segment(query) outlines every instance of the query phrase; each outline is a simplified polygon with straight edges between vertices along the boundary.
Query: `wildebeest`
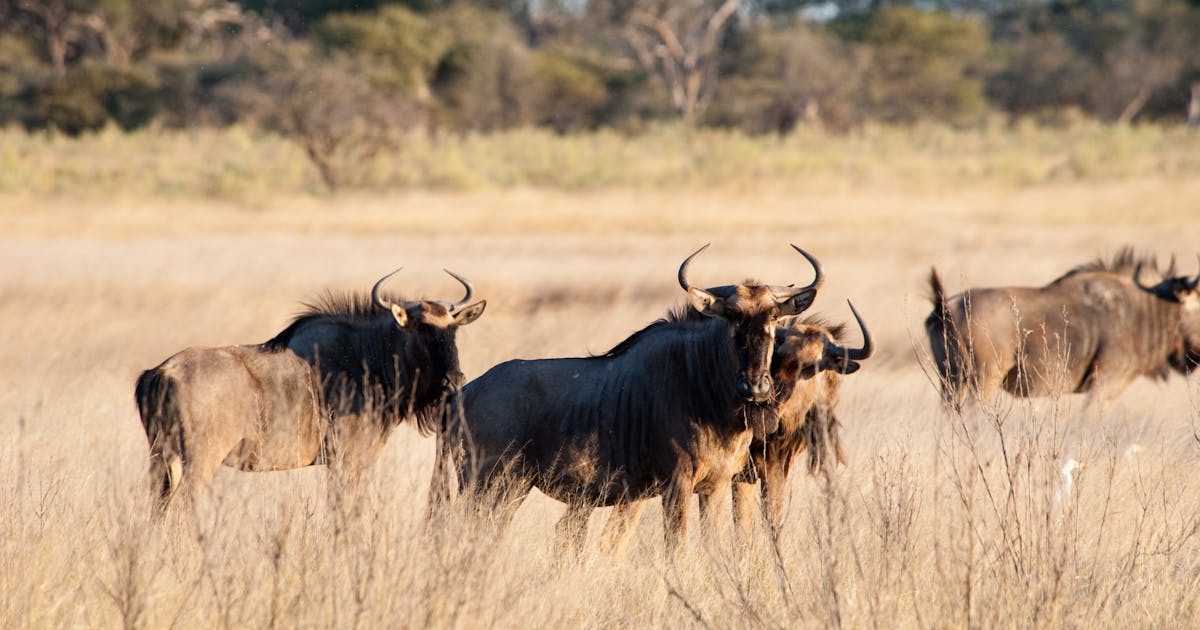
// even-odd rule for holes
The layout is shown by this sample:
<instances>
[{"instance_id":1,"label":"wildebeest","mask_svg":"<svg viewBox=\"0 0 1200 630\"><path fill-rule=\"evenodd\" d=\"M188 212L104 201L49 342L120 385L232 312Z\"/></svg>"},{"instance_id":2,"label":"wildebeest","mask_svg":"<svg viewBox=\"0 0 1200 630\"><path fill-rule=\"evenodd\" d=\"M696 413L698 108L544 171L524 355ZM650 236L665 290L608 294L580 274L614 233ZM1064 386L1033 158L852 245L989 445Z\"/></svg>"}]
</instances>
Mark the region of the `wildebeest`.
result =
<instances>
[{"instance_id":1,"label":"wildebeest","mask_svg":"<svg viewBox=\"0 0 1200 630\"><path fill-rule=\"evenodd\" d=\"M841 375L855 373L860 367L859 363L873 354L873 344L865 323L851 303L850 309L862 333L863 341L861 348L843 348L845 326L831 325L816 318L783 322L776 330L776 347L771 372L776 383L774 408L778 418L778 428L760 439L757 435L751 443L750 460L733 481L734 514L740 531L747 535L752 529L756 503L754 483L759 482L764 509L772 534L777 536L781 528L786 482L795 458L807 448L809 473L828 470L831 455L839 464L845 464L845 456L840 439L840 424L835 412Z\"/></svg>"},{"instance_id":2,"label":"wildebeest","mask_svg":"<svg viewBox=\"0 0 1200 630\"><path fill-rule=\"evenodd\" d=\"M452 273L468 290L458 303L422 300L397 302L380 296L380 287L395 271L375 283L368 298L360 295L329 296L313 304L278 335L263 344L183 350L141 375L137 382L135 396L151 450L150 475L164 509L178 489L186 485L192 495L207 486L221 464L249 471L281 470L332 463L352 486L365 466L373 462L391 430L405 418L414 417L419 430L428 434L441 419L447 397L461 386L455 329L476 319L485 307L484 300L466 306L474 294L470 282Z\"/></svg>"},{"instance_id":3,"label":"wildebeest","mask_svg":"<svg viewBox=\"0 0 1200 630\"><path fill-rule=\"evenodd\" d=\"M775 330L776 343L771 370L775 391L773 399L760 411L775 415L776 429L762 436L756 435L752 439L749 459L733 481L734 513L738 528L746 539L752 530L756 509L755 484L762 480L761 493L772 533L777 536L782 520L782 508L787 476L796 457L807 448L809 472L827 469L830 455L844 465L845 457L840 441L839 424L835 411L841 374L852 374L860 368L859 362L872 354L873 346L868 330L852 304L851 310L863 334L863 346L856 349L842 347L845 326L830 325L815 317L781 319ZM622 553L642 508L642 504L623 504L615 506L604 531L605 544L618 554ZM707 511L707 498L701 495L701 509Z\"/></svg>"},{"instance_id":4,"label":"wildebeest","mask_svg":"<svg viewBox=\"0 0 1200 630\"><path fill-rule=\"evenodd\" d=\"M935 269L930 274L933 310L924 323L946 403L960 409L970 392L983 401L991 401L999 388L1019 397L1041 396L1061 392L1093 392L1102 396L1115 396L1138 376L1165 378L1172 369L1187 375L1200 361L1200 274L1192 278L1175 276L1173 263L1153 287L1141 284L1142 267L1157 265L1124 248L1108 264L1101 260L1077 267L1042 288L1011 287L971 289L947 298Z\"/></svg>"},{"instance_id":5,"label":"wildebeest","mask_svg":"<svg viewBox=\"0 0 1200 630\"><path fill-rule=\"evenodd\" d=\"M703 248L689 256L679 267L678 279L692 306L684 312L676 311L637 332L601 356L511 361L499 364L465 386L461 393L463 420L447 436L455 452L460 489L474 489L475 496L492 495L508 514L533 487L569 506L557 527L560 544L576 544L586 531L587 516L594 506L623 503L663 494L667 547L673 551L684 538L690 495L726 489L732 477L743 466L752 434L763 435L775 427L763 425L765 416L746 412L744 407L765 401L773 388L770 371L775 321L781 316L799 313L810 305L823 278L817 260L793 245L814 266L816 279L802 288L765 285L752 281L704 290L687 283L687 267Z\"/></svg>"}]
</instances>

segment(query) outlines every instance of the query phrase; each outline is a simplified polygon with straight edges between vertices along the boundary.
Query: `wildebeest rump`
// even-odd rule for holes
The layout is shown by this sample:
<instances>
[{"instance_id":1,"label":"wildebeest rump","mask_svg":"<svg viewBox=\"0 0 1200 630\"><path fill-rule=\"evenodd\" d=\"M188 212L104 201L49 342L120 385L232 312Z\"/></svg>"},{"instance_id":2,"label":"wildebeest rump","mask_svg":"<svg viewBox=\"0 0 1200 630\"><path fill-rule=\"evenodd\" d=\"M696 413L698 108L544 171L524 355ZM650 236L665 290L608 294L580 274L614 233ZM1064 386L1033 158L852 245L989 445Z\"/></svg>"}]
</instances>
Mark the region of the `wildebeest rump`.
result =
<instances>
[{"instance_id":1,"label":"wildebeest rump","mask_svg":"<svg viewBox=\"0 0 1200 630\"><path fill-rule=\"evenodd\" d=\"M1073 269L1044 287L977 288L947 297L935 269L930 275L933 309L924 323L946 403L959 409L971 391L982 401L991 401L999 388L1017 396L1041 396L1059 392L1092 392L1113 397L1138 376L1164 378L1172 370L1187 374L1200 362L1200 274L1192 278L1174 276L1173 263L1154 287L1141 284L1141 269L1154 264L1124 249L1109 262L1097 261Z\"/></svg>"},{"instance_id":2,"label":"wildebeest rump","mask_svg":"<svg viewBox=\"0 0 1200 630\"><path fill-rule=\"evenodd\" d=\"M477 497L505 488L498 499L514 507L533 486L570 507L557 528L561 542L577 542L585 531L587 515L594 506L615 504L663 494L667 543L673 550L684 536L688 503L694 491L709 492L728 487L731 477L743 466L752 432L765 433L774 427L762 425L762 417L742 412L743 403L757 403L771 392L769 364L774 342L774 322L779 316L799 313L811 304L822 278L817 262L797 247L816 269L816 280L801 288L767 286L753 282L704 290L688 285L686 268L703 247L680 265L679 283L688 293L692 311L674 313L640 330L603 355L594 357L510 361L497 365L463 388L461 395L464 423L456 425L445 441L455 453L460 489L474 488Z\"/></svg>"},{"instance_id":3,"label":"wildebeest rump","mask_svg":"<svg viewBox=\"0 0 1200 630\"><path fill-rule=\"evenodd\" d=\"M863 347L856 349L842 348L844 326L826 324L818 318L810 317L798 322L796 318L781 319L775 331L776 341L771 370L775 385L775 397L769 403L759 406L759 412L773 415L776 429L763 435L756 434L752 440L749 459L733 480L734 513L740 531L747 536L752 530L757 503L754 484L762 480L761 491L773 534L778 534L782 520L782 506L787 477L795 458L807 447L809 454L808 468L813 471L827 467L830 454L841 463L845 461L840 442L835 411L840 375L858 371L861 361L872 355L873 347L868 330L856 310L850 305L863 335ZM605 528L604 541L619 555L622 551L643 506L635 504L623 504L615 507ZM707 511L707 497L701 495L701 511Z\"/></svg>"},{"instance_id":4,"label":"wildebeest rump","mask_svg":"<svg viewBox=\"0 0 1200 630\"><path fill-rule=\"evenodd\" d=\"M188 348L139 376L135 395L151 451L150 474L163 508L184 483L195 493L206 486L222 463L247 471L279 470L334 463L352 485L363 468L374 460L392 428L407 417L416 417L418 428L428 433L443 414L447 397L462 383L454 330L478 318L486 303L482 301L463 307L474 294L468 281L456 276L467 288L467 296L457 303L430 301L392 301L380 297L380 287L394 272L376 282L369 296L330 296L311 307L271 341L255 346Z\"/></svg>"}]
</instances>

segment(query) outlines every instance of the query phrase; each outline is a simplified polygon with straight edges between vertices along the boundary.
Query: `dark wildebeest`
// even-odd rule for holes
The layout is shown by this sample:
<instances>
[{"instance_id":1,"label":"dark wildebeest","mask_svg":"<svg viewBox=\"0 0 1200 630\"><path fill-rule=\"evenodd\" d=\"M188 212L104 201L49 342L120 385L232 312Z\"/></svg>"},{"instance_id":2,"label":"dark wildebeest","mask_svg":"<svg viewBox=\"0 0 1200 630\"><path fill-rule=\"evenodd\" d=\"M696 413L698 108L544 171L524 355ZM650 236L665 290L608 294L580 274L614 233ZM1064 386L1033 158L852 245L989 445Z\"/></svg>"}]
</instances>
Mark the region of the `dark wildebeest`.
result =
<instances>
[{"instance_id":1,"label":"dark wildebeest","mask_svg":"<svg viewBox=\"0 0 1200 630\"><path fill-rule=\"evenodd\" d=\"M282 470L324 464L343 473L349 488L355 484L363 468L373 462L391 430L406 417L415 417L418 430L427 434L441 421L447 397L462 385L455 335L457 327L474 321L485 309L483 300L465 307L474 293L468 281L452 273L467 288L466 297L456 303L433 301L393 301L380 296L380 287L395 271L376 282L369 296L329 296L310 307L277 336L264 344L183 350L138 378L135 395L151 451L150 473L162 509L185 483L192 495L206 487L222 464L248 471Z\"/></svg>"},{"instance_id":2,"label":"dark wildebeest","mask_svg":"<svg viewBox=\"0 0 1200 630\"><path fill-rule=\"evenodd\" d=\"M1155 286L1142 285L1141 268L1154 264L1124 248L1109 264L1099 260L1076 268L1041 288L1014 287L971 289L947 298L935 269L930 275L934 308L924 323L946 403L959 410L971 391L980 401L991 401L999 388L1019 397L1041 396L1061 392L1092 392L1105 397L1115 396L1138 376L1165 378L1172 369L1187 375L1200 362L1200 274L1193 278L1174 276L1173 263Z\"/></svg>"},{"instance_id":3,"label":"dark wildebeest","mask_svg":"<svg viewBox=\"0 0 1200 630\"><path fill-rule=\"evenodd\" d=\"M823 278L816 260L793 245L814 266L816 279L805 287L768 286L754 282L704 289L691 286L685 277L689 264L704 248L690 255L679 268L678 279L692 306L686 313L675 312L637 332L605 354L593 357L509 361L498 365L462 388L463 420L451 433L461 489L495 500L503 521L533 486L569 506L557 528L560 546L577 546L586 532L587 517L593 507L634 501L663 494L667 547L673 552L685 536L689 500L695 491L707 494L728 488L732 476L744 466L752 433L763 434L774 428L763 424L763 417L742 408L767 400L773 388L770 371L775 321L781 316L799 313L810 305Z\"/></svg>"},{"instance_id":4,"label":"dark wildebeest","mask_svg":"<svg viewBox=\"0 0 1200 630\"><path fill-rule=\"evenodd\" d=\"M733 480L734 515L744 539L749 540L756 511L755 483L760 481L764 507L772 533L777 536L782 522L782 509L787 477L795 458L807 448L809 453L808 467L811 474L826 469L831 454L840 463L846 463L840 442L839 422L834 412L841 375L858 371L861 361L872 355L873 347L869 332L852 304L850 308L863 334L863 346L855 350L842 347L845 326L830 325L815 317L781 319L775 331L776 343L771 370L776 393L765 410L777 417L777 428L764 436L755 435L751 443L750 458ZM612 511L603 536L606 545L618 555L622 554L644 504L619 504ZM701 508L706 511L705 499L702 495Z\"/></svg>"}]
</instances>

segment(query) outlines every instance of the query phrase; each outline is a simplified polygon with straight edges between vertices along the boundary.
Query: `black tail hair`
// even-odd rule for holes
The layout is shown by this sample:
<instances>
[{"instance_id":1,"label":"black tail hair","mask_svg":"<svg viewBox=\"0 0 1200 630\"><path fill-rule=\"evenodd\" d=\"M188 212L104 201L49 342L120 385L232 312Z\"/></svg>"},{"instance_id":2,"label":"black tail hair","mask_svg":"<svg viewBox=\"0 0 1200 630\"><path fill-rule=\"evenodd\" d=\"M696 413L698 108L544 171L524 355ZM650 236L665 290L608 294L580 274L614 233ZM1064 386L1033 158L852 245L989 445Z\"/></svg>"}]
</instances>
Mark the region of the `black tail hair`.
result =
<instances>
[{"instance_id":1,"label":"black tail hair","mask_svg":"<svg viewBox=\"0 0 1200 630\"><path fill-rule=\"evenodd\" d=\"M949 329L953 327L944 288L936 269L931 267L929 279L933 309L925 321L926 332L929 340L931 353L939 377L944 402L957 407L958 393L963 384L963 372L960 353L954 340L954 331Z\"/></svg>"},{"instance_id":2,"label":"black tail hair","mask_svg":"<svg viewBox=\"0 0 1200 630\"><path fill-rule=\"evenodd\" d=\"M181 467L185 457L182 420L178 405L178 395L176 381L169 377L158 367L142 373L136 383L135 396L141 419L150 447L150 470L151 482L158 485L158 511L165 510L166 504L177 489L179 469L172 473L172 466Z\"/></svg>"}]
</instances>

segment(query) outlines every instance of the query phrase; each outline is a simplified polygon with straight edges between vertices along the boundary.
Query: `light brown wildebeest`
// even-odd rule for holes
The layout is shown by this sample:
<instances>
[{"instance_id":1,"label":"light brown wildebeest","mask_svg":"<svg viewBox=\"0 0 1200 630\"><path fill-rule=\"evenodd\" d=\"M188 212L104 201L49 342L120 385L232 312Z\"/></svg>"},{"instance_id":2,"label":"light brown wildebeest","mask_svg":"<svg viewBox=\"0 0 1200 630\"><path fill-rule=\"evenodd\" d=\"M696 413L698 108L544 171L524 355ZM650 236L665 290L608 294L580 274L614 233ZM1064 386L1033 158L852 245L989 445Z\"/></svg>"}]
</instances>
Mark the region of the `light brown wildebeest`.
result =
<instances>
[{"instance_id":1,"label":"light brown wildebeest","mask_svg":"<svg viewBox=\"0 0 1200 630\"><path fill-rule=\"evenodd\" d=\"M842 347L845 326L828 324L816 318L786 321L776 330L777 344L772 367L776 388L775 410L779 418L776 431L752 442L748 464L735 478L733 486L734 515L739 529L747 539L753 527L756 501L754 484L759 481L764 510L772 534L777 537L781 529L786 484L794 459L808 448L808 472L827 471L831 455L839 464L845 464L845 455L840 440L840 423L835 412L841 375L852 374L860 368L859 362L871 357L873 345L865 323L851 303L850 308L862 333L863 345L859 348Z\"/></svg>"},{"instance_id":2,"label":"light brown wildebeest","mask_svg":"<svg viewBox=\"0 0 1200 630\"><path fill-rule=\"evenodd\" d=\"M1018 397L1043 396L1058 392L1095 392L1102 396L1116 396L1137 376L1165 378L1172 369L1186 375L1200 363L1200 274L1192 278L1174 276L1173 263L1154 286L1145 286L1140 278L1143 267L1154 266L1152 261L1136 258L1130 249L1123 249L1111 262L1097 261L1073 269L1044 287L977 288L947 298L935 269L930 276L934 308L925 323L933 357L941 382L944 401L959 410L970 392L983 401L991 401L1000 388Z\"/></svg>"},{"instance_id":3,"label":"light brown wildebeest","mask_svg":"<svg viewBox=\"0 0 1200 630\"><path fill-rule=\"evenodd\" d=\"M354 487L363 468L373 462L391 430L406 418L415 418L419 430L426 434L442 421L448 396L462 384L455 338L457 328L477 319L485 307L483 300L466 307L474 292L468 281L451 273L467 287L466 298L456 303L423 300L397 301L380 297L380 287L394 272L377 281L369 296L329 296L298 317L280 334L264 344L183 350L140 376L134 393L151 451L150 476L158 491L161 510L185 484L192 496L206 487L222 464L248 471L282 470L329 463L343 474L348 488Z\"/></svg>"},{"instance_id":4,"label":"light brown wildebeest","mask_svg":"<svg viewBox=\"0 0 1200 630\"><path fill-rule=\"evenodd\" d=\"M750 456L742 470L734 477L732 486L735 519L744 539L749 540L758 504L754 484L760 481L763 504L772 533L777 536L782 522L782 510L787 478L795 458L807 448L809 453L808 469L812 472L825 469L831 456L845 464L845 455L840 443L839 422L835 414L840 375L854 373L874 350L868 330L852 304L851 310L863 334L863 346L857 349L842 347L845 326L828 324L817 318L782 318L775 330L776 343L771 368L776 393L765 409L777 418L775 430L762 436L756 434L751 442ZM623 553L644 503L615 505L602 535L605 546L619 555ZM708 497L700 495L700 507L706 519L711 519Z\"/></svg>"},{"instance_id":5,"label":"light brown wildebeest","mask_svg":"<svg viewBox=\"0 0 1200 630\"><path fill-rule=\"evenodd\" d=\"M768 399L773 388L770 371L775 321L781 316L799 313L811 304L822 278L816 259L794 246L815 267L816 280L800 288L764 285L756 282L704 289L691 286L686 277L688 265L704 248L690 255L679 268L678 281L688 295L691 309L674 313L640 330L602 356L510 361L495 366L461 390L463 422L451 427L442 448L455 454L460 489L496 501L488 505L505 519L534 486L569 507L557 527L560 546L576 548L586 532L587 518L594 506L620 504L662 494L665 508L665 538L671 552L684 540L689 501L694 492L727 491L732 476L743 467L752 435L773 431L752 409Z\"/></svg>"}]
</instances>

